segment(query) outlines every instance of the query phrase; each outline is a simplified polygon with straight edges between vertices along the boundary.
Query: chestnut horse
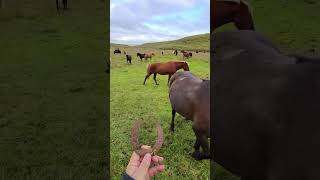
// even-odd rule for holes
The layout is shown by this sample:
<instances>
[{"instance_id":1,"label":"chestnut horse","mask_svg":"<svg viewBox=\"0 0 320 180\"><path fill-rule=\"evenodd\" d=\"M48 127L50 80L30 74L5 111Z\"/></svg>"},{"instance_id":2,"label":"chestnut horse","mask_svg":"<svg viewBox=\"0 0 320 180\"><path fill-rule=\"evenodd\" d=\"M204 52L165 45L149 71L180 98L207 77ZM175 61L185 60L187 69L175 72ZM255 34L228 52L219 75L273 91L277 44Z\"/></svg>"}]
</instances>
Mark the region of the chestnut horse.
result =
<instances>
[{"instance_id":1,"label":"chestnut horse","mask_svg":"<svg viewBox=\"0 0 320 180\"><path fill-rule=\"evenodd\" d=\"M195 150L192 155L196 160L208 159L210 158L208 138L210 133L210 80L203 80L197 77L190 72L185 71L181 71L174 74L171 79L170 82L169 97L172 109L172 114L171 131L174 131L174 122L175 114L178 113L187 119L192 120L192 127L196 137L196 140L194 146ZM203 151L201 154L200 150L200 145Z\"/></svg>"},{"instance_id":2,"label":"chestnut horse","mask_svg":"<svg viewBox=\"0 0 320 180\"><path fill-rule=\"evenodd\" d=\"M236 27L240 30L254 30L254 24L251 12L250 13L249 4L244 0L214 0L210 5L212 10L211 13L211 27L212 27L211 31L213 31L217 28L223 25L228 23L233 22Z\"/></svg>"},{"instance_id":3,"label":"chestnut horse","mask_svg":"<svg viewBox=\"0 0 320 180\"><path fill-rule=\"evenodd\" d=\"M185 71L189 71L189 66L187 62L183 61L171 61L169 62L158 62L150 64L147 67L147 75L145 76L144 83L143 82L144 86L146 81L152 73L153 75L154 73L154 80L156 84L157 86L158 84L156 80L156 76L157 74L164 75L169 75L168 78L168 84L171 77L177 70L182 69Z\"/></svg>"}]
</instances>

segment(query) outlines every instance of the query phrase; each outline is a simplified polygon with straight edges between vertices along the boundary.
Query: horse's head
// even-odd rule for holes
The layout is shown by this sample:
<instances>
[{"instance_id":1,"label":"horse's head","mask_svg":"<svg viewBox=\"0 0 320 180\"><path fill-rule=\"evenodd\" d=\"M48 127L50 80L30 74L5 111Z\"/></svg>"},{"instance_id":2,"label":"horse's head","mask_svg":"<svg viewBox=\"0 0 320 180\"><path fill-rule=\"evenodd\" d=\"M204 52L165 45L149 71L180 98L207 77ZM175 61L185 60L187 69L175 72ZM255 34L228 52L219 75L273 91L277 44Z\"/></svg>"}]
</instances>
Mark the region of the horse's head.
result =
<instances>
[{"instance_id":1,"label":"horse's head","mask_svg":"<svg viewBox=\"0 0 320 180\"><path fill-rule=\"evenodd\" d=\"M187 62L185 60L183 63L182 69L183 67L184 71L189 71L189 66Z\"/></svg>"}]
</instances>

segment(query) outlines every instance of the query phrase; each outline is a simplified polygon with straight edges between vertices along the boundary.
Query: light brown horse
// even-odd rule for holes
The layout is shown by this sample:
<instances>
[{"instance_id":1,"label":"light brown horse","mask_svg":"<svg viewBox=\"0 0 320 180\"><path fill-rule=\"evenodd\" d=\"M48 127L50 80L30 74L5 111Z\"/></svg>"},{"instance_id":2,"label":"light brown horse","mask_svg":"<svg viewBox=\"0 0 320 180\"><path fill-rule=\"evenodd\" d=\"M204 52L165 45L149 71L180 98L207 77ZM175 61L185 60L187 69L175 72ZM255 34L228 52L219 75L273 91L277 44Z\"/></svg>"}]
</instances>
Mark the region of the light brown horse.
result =
<instances>
[{"instance_id":1,"label":"light brown horse","mask_svg":"<svg viewBox=\"0 0 320 180\"><path fill-rule=\"evenodd\" d=\"M169 75L168 78L168 84L171 77L177 70L182 69L185 71L189 71L189 66L187 62L183 61L171 61L169 62L158 62L150 64L147 67L147 75L145 76L144 83L143 82L144 86L147 79L148 79L150 75L154 74L154 80L156 84L157 86L158 84L156 80L156 76L157 74L164 75Z\"/></svg>"},{"instance_id":2,"label":"light brown horse","mask_svg":"<svg viewBox=\"0 0 320 180\"><path fill-rule=\"evenodd\" d=\"M150 54L145 54L144 57L145 61L146 60L150 59L151 61L152 57L153 56L156 54L152 53Z\"/></svg>"},{"instance_id":3,"label":"light brown horse","mask_svg":"<svg viewBox=\"0 0 320 180\"><path fill-rule=\"evenodd\" d=\"M210 15L211 23L211 31L213 31L217 28L223 25L228 23L233 22L236 27L240 30L254 30L254 24L251 12L250 13L249 5L246 0L214 0L210 5L211 10L212 10Z\"/></svg>"}]
</instances>

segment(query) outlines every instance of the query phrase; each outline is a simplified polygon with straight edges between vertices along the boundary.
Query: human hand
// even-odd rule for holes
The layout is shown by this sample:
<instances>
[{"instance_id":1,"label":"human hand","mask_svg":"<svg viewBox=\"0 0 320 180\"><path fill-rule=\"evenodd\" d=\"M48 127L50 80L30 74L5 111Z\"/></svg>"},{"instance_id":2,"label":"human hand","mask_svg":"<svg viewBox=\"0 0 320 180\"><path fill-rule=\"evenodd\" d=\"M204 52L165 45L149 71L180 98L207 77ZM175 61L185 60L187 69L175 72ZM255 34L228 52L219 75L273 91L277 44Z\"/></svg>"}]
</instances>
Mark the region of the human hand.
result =
<instances>
[{"instance_id":1,"label":"human hand","mask_svg":"<svg viewBox=\"0 0 320 180\"><path fill-rule=\"evenodd\" d=\"M130 176L136 180L149 180L150 178L151 177L163 171L164 171L164 165L160 164L163 160L163 158L159 156L152 156L152 158L150 153L148 153L142 158L140 158L140 157L137 153L133 152L129 163L127 167L126 173ZM156 164L155 166L151 167L150 168L151 163Z\"/></svg>"}]
</instances>

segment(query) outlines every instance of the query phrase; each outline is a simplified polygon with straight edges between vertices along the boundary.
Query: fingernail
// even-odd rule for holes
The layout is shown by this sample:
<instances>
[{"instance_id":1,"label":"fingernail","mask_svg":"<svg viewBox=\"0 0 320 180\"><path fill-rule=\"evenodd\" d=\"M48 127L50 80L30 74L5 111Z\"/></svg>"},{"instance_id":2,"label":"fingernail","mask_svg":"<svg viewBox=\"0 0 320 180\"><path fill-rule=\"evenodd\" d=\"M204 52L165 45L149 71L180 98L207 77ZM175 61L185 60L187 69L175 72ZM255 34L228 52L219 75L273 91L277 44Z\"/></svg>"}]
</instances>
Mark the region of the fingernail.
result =
<instances>
[{"instance_id":1,"label":"fingernail","mask_svg":"<svg viewBox=\"0 0 320 180\"><path fill-rule=\"evenodd\" d=\"M149 159L151 159L151 154L149 153L147 153L144 158Z\"/></svg>"}]
</instances>

